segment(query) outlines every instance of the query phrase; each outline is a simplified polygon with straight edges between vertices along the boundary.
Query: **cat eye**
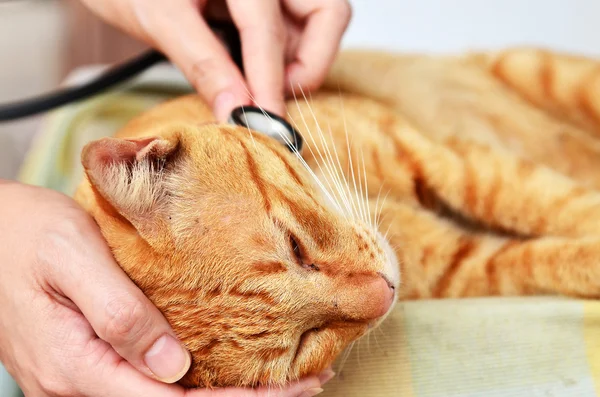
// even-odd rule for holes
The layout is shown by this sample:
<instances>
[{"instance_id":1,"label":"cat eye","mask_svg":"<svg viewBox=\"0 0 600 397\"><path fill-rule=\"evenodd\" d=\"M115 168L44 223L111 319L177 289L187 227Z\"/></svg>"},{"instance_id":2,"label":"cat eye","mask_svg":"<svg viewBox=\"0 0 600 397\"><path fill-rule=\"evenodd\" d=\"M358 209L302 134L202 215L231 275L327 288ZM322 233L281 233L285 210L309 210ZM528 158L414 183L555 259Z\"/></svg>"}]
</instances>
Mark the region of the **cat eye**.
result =
<instances>
[{"instance_id":1,"label":"cat eye","mask_svg":"<svg viewBox=\"0 0 600 397\"><path fill-rule=\"evenodd\" d=\"M290 233L290 246L298 264L300 264L303 268L314 271L319 271L320 269L318 265L311 263L305 263L304 261L305 255L304 257L303 251L300 245L294 235Z\"/></svg>"},{"instance_id":2,"label":"cat eye","mask_svg":"<svg viewBox=\"0 0 600 397\"><path fill-rule=\"evenodd\" d=\"M302 262L301 251L300 247L295 237L291 234L289 235L290 243L293 253L295 257L300 263Z\"/></svg>"}]
</instances>

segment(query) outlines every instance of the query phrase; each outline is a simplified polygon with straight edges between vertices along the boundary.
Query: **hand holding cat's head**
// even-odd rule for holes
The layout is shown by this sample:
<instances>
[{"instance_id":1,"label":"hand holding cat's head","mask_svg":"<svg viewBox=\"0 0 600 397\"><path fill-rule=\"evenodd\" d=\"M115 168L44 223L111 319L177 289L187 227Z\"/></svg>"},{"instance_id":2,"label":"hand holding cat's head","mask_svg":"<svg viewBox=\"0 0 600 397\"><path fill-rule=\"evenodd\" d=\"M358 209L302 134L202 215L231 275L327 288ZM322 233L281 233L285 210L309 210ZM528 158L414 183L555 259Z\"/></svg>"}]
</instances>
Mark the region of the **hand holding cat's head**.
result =
<instances>
[{"instance_id":1,"label":"hand holding cat's head","mask_svg":"<svg viewBox=\"0 0 600 397\"><path fill-rule=\"evenodd\" d=\"M164 314L193 357L192 367L181 383L190 386L214 386L275 384L320 371L329 366L342 350L381 321L394 305L399 280L396 259L384 240L372 227L344 216L328 203L307 169L278 142L241 128L218 125L172 126L158 136L139 139L106 138L88 144L83 152L82 160L95 202L91 210L120 265Z\"/></svg>"}]
</instances>

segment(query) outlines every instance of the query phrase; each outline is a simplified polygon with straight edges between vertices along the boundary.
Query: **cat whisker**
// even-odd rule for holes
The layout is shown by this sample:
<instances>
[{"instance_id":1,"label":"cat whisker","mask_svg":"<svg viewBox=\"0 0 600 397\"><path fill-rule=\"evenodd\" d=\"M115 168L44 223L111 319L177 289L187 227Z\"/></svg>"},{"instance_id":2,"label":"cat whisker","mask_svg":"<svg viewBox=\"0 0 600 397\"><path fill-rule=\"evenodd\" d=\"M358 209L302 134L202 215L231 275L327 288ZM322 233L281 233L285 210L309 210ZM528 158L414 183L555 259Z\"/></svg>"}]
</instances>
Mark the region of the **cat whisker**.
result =
<instances>
[{"instance_id":1,"label":"cat whisker","mask_svg":"<svg viewBox=\"0 0 600 397\"><path fill-rule=\"evenodd\" d=\"M381 230L382 225L384 222L389 216L389 214L385 213L387 214L380 214L379 217L379 221L377 225L377 229L378 231Z\"/></svg>"},{"instance_id":2,"label":"cat whisker","mask_svg":"<svg viewBox=\"0 0 600 397\"><path fill-rule=\"evenodd\" d=\"M373 227L377 230L379 225L379 221L378 217L379 215L378 210L379 206L379 202L384 184L382 183L381 182L380 186L376 199L374 211L374 222Z\"/></svg>"},{"instance_id":3,"label":"cat whisker","mask_svg":"<svg viewBox=\"0 0 600 397\"><path fill-rule=\"evenodd\" d=\"M256 142L255 142L251 129L248 127L246 127L246 128L249 133L254 147L256 151L257 149ZM244 117L246 120L246 125L248 126L249 124L247 120L247 118L245 110L243 108L243 113Z\"/></svg>"},{"instance_id":4,"label":"cat whisker","mask_svg":"<svg viewBox=\"0 0 600 397\"><path fill-rule=\"evenodd\" d=\"M357 341L355 340L350 344L342 354L339 366L336 372L341 375L344 366L351 353L352 350Z\"/></svg>"},{"instance_id":5,"label":"cat whisker","mask_svg":"<svg viewBox=\"0 0 600 397\"><path fill-rule=\"evenodd\" d=\"M364 204L364 196L362 183L361 162L361 158L362 157L358 156L357 161L357 170L358 174L357 177L358 182L357 199L360 205L361 211L361 218L360 218L364 223L365 219L365 215L366 211Z\"/></svg>"},{"instance_id":6,"label":"cat whisker","mask_svg":"<svg viewBox=\"0 0 600 397\"><path fill-rule=\"evenodd\" d=\"M388 226L388 227L384 235L384 239L386 239L387 241L388 235L388 234L393 223L393 220Z\"/></svg>"},{"instance_id":7,"label":"cat whisker","mask_svg":"<svg viewBox=\"0 0 600 397\"><path fill-rule=\"evenodd\" d=\"M368 190L366 176L366 164L364 160L364 153L360 149L360 157L358 157L357 172L359 173L358 178L354 169L354 162L352 159L352 146L350 142L344 109L342 100L340 103L342 114L342 118L344 125L344 130L348 152L349 172L351 174L353 183L356 201L357 213L360 218L363 222L373 226L372 220L369 207ZM362 172L360 171L361 165L362 161ZM358 180L358 187L357 184L357 178Z\"/></svg>"},{"instance_id":8,"label":"cat whisker","mask_svg":"<svg viewBox=\"0 0 600 397\"><path fill-rule=\"evenodd\" d=\"M323 163L323 164L332 180L332 183L336 183L336 179L334 176L330 163L324 158L311 130L310 129L299 106L299 105L294 92L294 96L298 110L306 128L307 132L319 155ZM320 134L321 140L323 139L323 134L312 109L301 86L299 88L316 124L318 134ZM312 151L312 153L322 172L324 173L318 160ZM338 188L338 193L341 197L342 195ZM323 147L327 147L326 142ZM331 185L329 182L329 186L331 189Z\"/></svg>"},{"instance_id":9,"label":"cat whisker","mask_svg":"<svg viewBox=\"0 0 600 397\"><path fill-rule=\"evenodd\" d=\"M371 344L371 333L370 331L367 335L367 346L368 354L371 355L372 355Z\"/></svg>"},{"instance_id":10,"label":"cat whisker","mask_svg":"<svg viewBox=\"0 0 600 397\"><path fill-rule=\"evenodd\" d=\"M343 175L343 171L339 160L339 156L335 147L335 142L331 128L331 126L328 122L329 137L331 138L331 145L327 145L325 135L319 127L319 132L321 136L321 140L326 151L327 157L331 167L335 172L334 178L340 192L340 195L346 205L349 215L353 215L353 209L351 206L352 201L349 186L347 180ZM318 126L318 121L315 116L310 105L309 105L314 121ZM335 154L335 161L334 159L329 146L333 146ZM310 95L311 101L312 103L312 95Z\"/></svg>"},{"instance_id":11,"label":"cat whisker","mask_svg":"<svg viewBox=\"0 0 600 397\"><path fill-rule=\"evenodd\" d=\"M339 170L335 163L325 136L313 110L312 106L313 102L312 94L309 93L310 102L307 100L301 87L299 87L301 90L315 123L319 137L325 151L325 155L328 165L328 169L331 177L335 185L341 200L343 201L348 211L351 211L348 198L341 182L340 177L341 170ZM328 123L328 127L331 137L331 127ZM334 141L332 137L331 144L333 145Z\"/></svg>"},{"instance_id":12,"label":"cat whisker","mask_svg":"<svg viewBox=\"0 0 600 397\"><path fill-rule=\"evenodd\" d=\"M360 356L360 349L361 345L360 343L362 340L363 339L359 339L359 343L358 346L356 350L357 359L357 363L360 371L361 369L362 371L362 366Z\"/></svg>"},{"instance_id":13,"label":"cat whisker","mask_svg":"<svg viewBox=\"0 0 600 397\"><path fill-rule=\"evenodd\" d=\"M340 162L340 158L335 144L332 144L333 149L337 163L337 167L341 176L342 181L340 183L344 189L345 198L347 205L348 210L351 214L352 210L351 204L353 205L351 198L350 187L347 179L343 171L342 166ZM332 143L334 142L333 134L330 125L328 125L329 134L331 139Z\"/></svg>"},{"instance_id":14,"label":"cat whisker","mask_svg":"<svg viewBox=\"0 0 600 397\"><path fill-rule=\"evenodd\" d=\"M398 250L400 247L400 245L398 244L391 244L390 247L394 250Z\"/></svg>"},{"instance_id":15,"label":"cat whisker","mask_svg":"<svg viewBox=\"0 0 600 397\"><path fill-rule=\"evenodd\" d=\"M341 198L343 201L349 214L353 213L352 212L351 202L349 188L346 180L343 174L342 169L340 163L338 154L336 150L330 124L328 124L328 129L334 151L334 155L332 155L328 145L326 148L329 156L332 167L336 172L336 180L338 188Z\"/></svg>"},{"instance_id":16,"label":"cat whisker","mask_svg":"<svg viewBox=\"0 0 600 397\"><path fill-rule=\"evenodd\" d=\"M386 194L381 202L381 204L377 210L377 206L375 211L376 215L376 226L377 230L379 230L383 221L385 218L386 214L383 214L383 209L389 194L390 194L391 190L390 188L386 193Z\"/></svg>"},{"instance_id":17,"label":"cat whisker","mask_svg":"<svg viewBox=\"0 0 600 397\"><path fill-rule=\"evenodd\" d=\"M353 168L352 163L352 159L350 151L351 146L349 140L347 124L345 114L344 106L342 97L338 87L338 92L340 100L340 106L346 141L346 144L348 152L348 158L346 174L347 175L351 175L354 187L354 191L356 194L356 182L354 178ZM346 185L349 199L351 200L353 215L356 214L358 217L358 205L352 197L353 195L351 191L349 180L350 176L346 181ZM339 165L340 169L341 171L341 165Z\"/></svg>"},{"instance_id":18,"label":"cat whisker","mask_svg":"<svg viewBox=\"0 0 600 397\"><path fill-rule=\"evenodd\" d=\"M373 333L373 338L374 336L376 346L379 351L384 351L384 350L381 346L379 342L377 333ZM381 328L382 327L377 327L377 331L381 333L385 338L385 334Z\"/></svg>"},{"instance_id":19,"label":"cat whisker","mask_svg":"<svg viewBox=\"0 0 600 397\"><path fill-rule=\"evenodd\" d=\"M364 194L365 200L366 218L364 221L370 225L372 228L373 226L370 209L369 208L369 196L367 182L367 178L366 165L362 148L361 149L361 155L363 168L364 184L365 190Z\"/></svg>"},{"instance_id":20,"label":"cat whisker","mask_svg":"<svg viewBox=\"0 0 600 397\"><path fill-rule=\"evenodd\" d=\"M343 105L342 106L342 117L344 125L344 130L346 139L346 143L348 152L348 162L349 172L351 176L354 189L354 195L357 199L357 187L352 158L350 140L346 123L346 119L344 114ZM358 207L357 211L357 217L360 210L360 203L358 200L356 203L356 207Z\"/></svg>"},{"instance_id":21,"label":"cat whisker","mask_svg":"<svg viewBox=\"0 0 600 397\"><path fill-rule=\"evenodd\" d=\"M292 90L295 102L301 118L304 124L306 132L313 141L314 143L314 139L302 112L294 90ZM338 209L342 212L342 210L337 200L332 197L332 193L328 190L327 190L323 184L313 172L314 178L320 181L320 186L328 196L329 199L335 204ZM307 144L307 146L322 174L325 174L322 167L310 144ZM299 129L298 125L292 117L288 111L288 116L292 121L296 128ZM327 179L325 182L328 184L329 188L332 188L330 183ZM314 148L318 151L318 146ZM303 158L304 163L307 164L304 160ZM320 157L322 157L319 152Z\"/></svg>"},{"instance_id":22,"label":"cat whisker","mask_svg":"<svg viewBox=\"0 0 600 397\"><path fill-rule=\"evenodd\" d=\"M341 211L339 205L335 199L329 194L329 192L317 176L306 162L297 149L296 148L293 152L297 158L305 168L330 201ZM281 137L285 143L293 147L292 143L289 138L284 134L278 131ZM272 120L272 118L267 114L263 108L258 105L257 106L264 116ZM251 93L246 89L251 100L255 102L253 97Z\"/></svg>"},{"instance_id":23,"label":"cat whisker","mask_svg":"<svg viewBox=\"0 0 600 397\"><path fill-rule=\"evenodd\" d=\"M342 214L344 209L342 209L331 188L331 182L325 178L325 182L327 185L326 187L321 180L315 175L311 168L309 170L313 177L318 181L319 185L326 195L330 200L337 208ZM308 144L306 145L311 153L314 159L317 166L323 175L324 173L323 169L311 146ZM309 167L305 160L303 158L302 161L306 167ZM292 121L298 130L298 127L294 120ZM309 134L311 132L308 130Z\"/></svg>"}]
</instances>

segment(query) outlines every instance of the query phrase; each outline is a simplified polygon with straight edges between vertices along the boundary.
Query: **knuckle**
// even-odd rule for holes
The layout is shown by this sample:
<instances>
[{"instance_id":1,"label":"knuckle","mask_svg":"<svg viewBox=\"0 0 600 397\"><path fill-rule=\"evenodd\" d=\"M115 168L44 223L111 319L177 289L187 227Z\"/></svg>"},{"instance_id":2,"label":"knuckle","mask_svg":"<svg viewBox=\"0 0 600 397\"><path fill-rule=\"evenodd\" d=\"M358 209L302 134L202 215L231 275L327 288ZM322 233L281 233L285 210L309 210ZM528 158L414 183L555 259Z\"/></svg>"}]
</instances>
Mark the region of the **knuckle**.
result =
<instances>
[{"instance_id":1,"label":"knuckle","mask_svg":"<svg viewBox=\"0 0 600 397\"><path fill-rule=\"evenodd\" d=\"M281 18L276 18L273 22L273 23L267 25L266 28L269 33L279 38L284 36L286 29L285 22L284 24L283 18L279 17Z\"/></svg>"},{"instance_id":2,"label":"knuckle","mask_svg":"<svg viewBox=\"0 0 600 397\"><path fill-rule=\"evenodd\" d=\"M60 379L54 375L43 375L38 378L38 382L39 388L43 391L44 395L51 397L70 397L76 395L76 391L70 382L65 379Z\"/></svg>"},{"instance_id":3,"label":"knuckle","mask_svg":"<svg viewBox=\"0 0 600 397\"><path fill-rule=\"evenodd\" d=\"M317 90L321 85L324 79L324 78L319 75L315 75L305 86L305 90L308 92L313 92Z\"/></svg>"},{"instance_id":4,"label":"knuckle","mask_svg":"<svg viewBox=\"0 0 600 397\"><path fill-rule=\"evenodd\" d=\"M75 238L79 238L89 232L91 222L87 215L80 209L73 207L66 207L61 210L58 216L50 220L47 225L46 231L58 237L69 240Z\"/></svg>"},{"instance_id":5,"label":"knuckle","mask_svg":"<svg viewBox=\"0 0 600 397\"><path fill-rule=\"evenodd\" d=\"M106 309L107 319L101 338L112 344L123 344L135 340L149 330L150 326L150 318L147 306L138 300L113 300L108 304Z\"/></svg>"},{"instance_id":6,"label":"knuckle","mask_svg":"<svg viewBox=\"0 0 600 397\"><path fill-rule=\"evenodd\" d=\"M63 256L65 252L71 252L75 241L80 241L85 236L89 236L92 231L86 218L81 216L80 211L73 209L68 209L61 212L61 216L48 222L39 235L38 241L35 245L36 249L36 256L38 263L47 265L56 266L60 263L59 259Z\"/></svg>"},{"instance_id":7,"label":"knuckle","mask_svg":"<svg viewBox=\"0 0 600 397\"><path fill-rule=\"evenodd\" d=\"M209 91L218 91L218 89L229 84L230 84L230 79L227 75L228 70L220 59L213 58L205 58L192 62L189 73L189 80L197 87L202 88L202 92ZM214 89L209 90L210 86Z\"/></svg>"},{"instance_id":8,"label":"knuckle","mask_svg":"<svg viewBox=\"0 0 600 397\"><path fill-rule=\"evenodd\" d=\"M337 16L345 23L349 22L351 19L353 14L353 10L351 5L348 1L344 0L340 0L332 2L333 9Z\"/></svg>"},{"instance_id":9,"label":"knuckle","mask_svg":"<svg viewBox=\"0 0 600 397\"><path fill-rule=\"evenodd\" d=\"M77 236L81 236L85 231L85 225L81 218L71 211L67 211L61 219L57 220L54 226L54 233L61 236L61 237L69 239Z\"/></svg>"},{"instance_id":10,"label":"knuckle","mask_svg":"<svg viewBox=\"0 0 600 397\"><path fill-rule=\"evenodd\" d=\"M308 92L312 92L318 89L324 81L326 76L326 72L319 70L316 68L312 68L312 70L306 70L303 76L302 75L302 80L301 85L302 89Z\"/></svg>"},{"instance_id":11,"label":"knuckle","mask_svg":"<svg viewBox=\"0 0 600 397\"><path fill-rule=\"evenodd\" d=\"M80 361L78 361L77 366L81 368L82 367L86 369L92 369L94 374L96 377L105 378L105 375L111 375L106 372L115 368L111 365L106 365L112 361L111 356L114 352L113 348L106 342L97 339L86 346L80 353ZM82 383L82 387L87 383L85 379L86 372L82 371L82 375L77 377L78 381ZM77 372L77 368L70 373Z\"/></svg>"},{"instance_id":12,"label":"knuckle","mask_svg":"<svg viewBox=\"0 0 600 397\"><path fill-rule=\"evenodd\" d=\"M272 23L250 24L241 28L240 33L245 44L253 45L257 45L265 42L265 38L268 38L268 42L272 45L273 44L281 46L287 42L287 30L282 20L276 18Z\"/></svg>"},{"instance_id":13,"label":"knuckle","mask_svg":"<svg viewBox=\"0 0 600 397\"><path fill-rule=\"evenodd\" d=\"M273 39L275 43L279 46L283 46L287 41L287 30L281 21L278 23L274 24L274 26L266 28L268 33Z\"/></svg>"}]
</instances>

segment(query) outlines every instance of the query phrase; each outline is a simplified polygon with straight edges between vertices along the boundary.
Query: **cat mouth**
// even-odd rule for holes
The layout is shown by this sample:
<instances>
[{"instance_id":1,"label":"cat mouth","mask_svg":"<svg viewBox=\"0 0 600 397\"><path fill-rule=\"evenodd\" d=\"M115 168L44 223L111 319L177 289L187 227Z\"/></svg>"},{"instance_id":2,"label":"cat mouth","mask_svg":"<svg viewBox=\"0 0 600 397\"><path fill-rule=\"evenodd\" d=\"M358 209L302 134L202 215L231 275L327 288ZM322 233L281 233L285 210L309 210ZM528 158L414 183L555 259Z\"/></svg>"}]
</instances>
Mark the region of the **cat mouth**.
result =
<instances>
[{"instance_id":1,"label":"cat mouth","mask_svg":"<svg viewBox=\"0 0 600 397\"><path fill-rule=\"evenodd\" d=\"M300 337L294 356L292 363L296 362L298 358L308 346L309 340L322 330L320 327L310 328L307 332L306 330Z\"/></svg>"},{"instance_id":2,"label":"cat mouth","mask_svg":"<svg viewBox=\"0 0 600 397\"><path fill-rule=\"evenodd\" d=\"M334 321L333 323L325 324L319 327L314 327L302 333L299 338L292 360L290 364L290 368L297 368L301 365L304 358L310 356L312 350L319 349L328 349L332 347L325 347L330 344L325 341L326 336L325 333L335 333L327 336L333 337L339 342L343 340L342 344L346 346L364 336L369 330L369 324L364 322L351 322L343 325ZM337 351L322 352L333 361L339 352ZM350 330L350 334L346 333ZM341 334L336 333L341 331Z\"/></svg>"}]
</instances>

